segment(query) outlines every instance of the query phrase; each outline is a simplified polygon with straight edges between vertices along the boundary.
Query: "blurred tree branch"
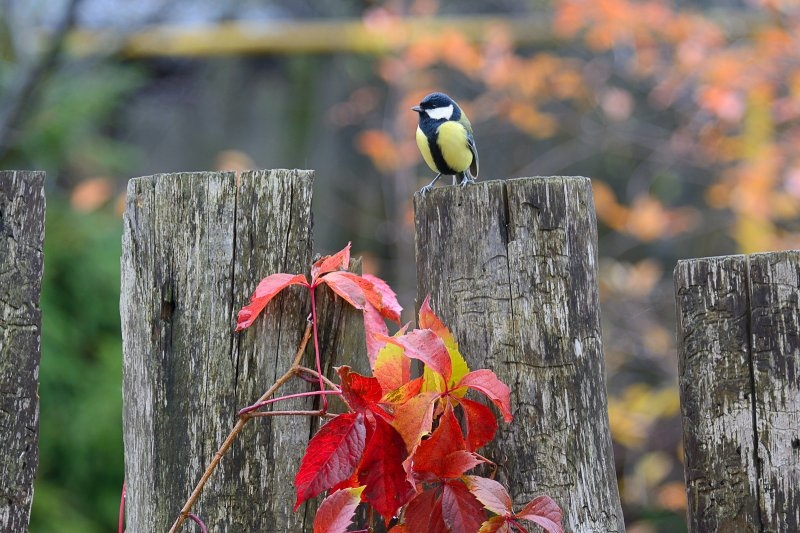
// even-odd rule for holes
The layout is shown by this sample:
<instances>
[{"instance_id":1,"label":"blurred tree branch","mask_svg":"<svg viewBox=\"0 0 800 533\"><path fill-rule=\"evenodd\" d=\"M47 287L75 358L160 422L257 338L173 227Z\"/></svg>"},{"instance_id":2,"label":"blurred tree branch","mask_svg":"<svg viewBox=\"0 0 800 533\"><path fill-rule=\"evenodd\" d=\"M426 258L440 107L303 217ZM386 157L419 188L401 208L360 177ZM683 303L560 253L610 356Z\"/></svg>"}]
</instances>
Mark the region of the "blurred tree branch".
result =
<instances>
[{"instance_id":1,"label":"blurred tree branch","mask_svg":"<svg viewBox=\"0 0 800 533\"><path fill-rule=\"evenodd\" d=\"M28 64L19 66L19 73L8 96L0 106L0 160L4 156L12 142L14 134L26 112L34 103L40 87L50 74L57 66L64 50L64 43L69 32L74 28L78 8L82 0L68 0L63 13L51 37L42 52Z\"/></svg>"},{"instance_id":2,"label":"blurred tree branch","mask_svg":"<svg viewBox=\"0 0 800 533\"><path fill-rule=\"evenodd\" d=\"M271 20L265 21L225 20L188 26L161 23L155 18L146 28L130 32L121 38L117 31L80 29L70 32L66 43L68 52L77 56L88 56L116 49L122 56L134 58L151 57L205 57L225 55L257 54L359 53L380 55L397 51L415 41L445 32L457 32L471 41L483 41L491 27L500 26L507 30L514 46L553 46L566 41L565 37L554 30L552 16L549 12L520 16L496 15L427 16L401 16L378 20L367 18L338 18L307 20ZM754 28L768 21L764 14L747 10L718 8L709 13L708 18L721 26L732 40L750 35Z\"/></svg>"},{"instance_id":3,"label":"blurred tree branch","mask_svg":"<svg viewBox=\"0 0 800 533\"><path fill-rule=\"evenodd\" d=\"M122 55L128 57L202 57L244 54L295 54L348 52L370 54L385 54L401 48L410 42L446 31L457 31L472 40L481 40L487 29L495 25L501 25L509 30L518 45L546 45L554 40L548 17L520 17L470 15L454 17L398 17L383 21L373 22L360 18L302 20L245 21L241 20L213 22L193 26L162 24L131 33L122 42L114 32L91 30L77 30L71 33L67 43L69 52L78 56L92 55L107 50L112 41Z\"/></svg>"}]
</instances>

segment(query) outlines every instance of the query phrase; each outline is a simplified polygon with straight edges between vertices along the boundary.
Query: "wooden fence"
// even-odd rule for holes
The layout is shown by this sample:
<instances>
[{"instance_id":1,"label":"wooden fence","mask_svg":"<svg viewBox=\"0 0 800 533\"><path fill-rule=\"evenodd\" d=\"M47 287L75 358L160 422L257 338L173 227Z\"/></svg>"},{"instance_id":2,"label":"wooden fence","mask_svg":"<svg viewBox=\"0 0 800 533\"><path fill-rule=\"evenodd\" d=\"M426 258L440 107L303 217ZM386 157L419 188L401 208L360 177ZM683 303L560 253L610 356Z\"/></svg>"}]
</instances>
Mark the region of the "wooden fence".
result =
<instances>
[{"instance_id":1,"label":"wooden fence","mask_svg":"<svg viewBox=\"0 0 800 533\"><path fill-rule=\"evenodd\" d=\"M501 464L500 476L518 501L527 501L543 492L554 498L564 510L564 523L568 531L625 531L616 480L608 419L597 278L597 234L591 185L587 178L553 177L484 182L465 188L438 188L415 200L418 297L430 293L433 306L450 325L471 368L491 368L511 387L515 421L510 425L502 425L499 437L486 454Z\"/></svg>"},{"instance_id":2,"label":"wooden fence","mask_svg":"<svg viewBox=\"0 0 800 533\"><path fill-rule=\"evenodd\" d=\"M275 170L242 173L186 173L136 178L129 183L123 235L121 311L124 355L123 383L128 532L166 531L236 418L237 409L252 402L285 370L304 329L309 305L303 292L290 290L271 303L266 315L244 333L233 333L234 317L261 278L275 272L305 272L312 259L310 208L313 173ZM500 465L498 475L519 502L546 492L563 507L565 531L624 531L608 425L598 299L596 223L589 179L553 177L477 183L467 188L443 187L415 199L418 303L430 292L432 305L452 329L470 366L492 368L512 388L513 424L502 425L495 445L485 453ZM800 426L800 253L783 252L681 261L675 271L681 393L690 531L799 531ZM44 205L41 173L3 172L0 181L0 440L0 487L0 531L24 531L27 527L36 462L37 408L36 384L40 324L38 301L41 278ZM252 421L221 462L193 509L215 531L310 531L317 500L293 513L293 476L308 439L317 427L315 418L280 417ZM323 294L322 347L325 368L365 361L360 316L329 294ZM310 410L313 400L295 398L281 407ZM308 391L311 386L297 379L285 393Z\"/></svg>"},{"instance_id":3,"label":"wooden fence","mask_svg":"<svg viewBox=\"0 0 800 533\"><path fill-rule=\"evenodd\" d=\"M256 330L240 335L231 332L235 315L262 276L278 272L305 272L310 261L310 174L275 171L240 176L212 173L157 176L132 180L128 192L122 266L126 470L129 498L129 531L166 530L232 422L236 409L254 400L287 366L308 312L305 302L289 295ZM565 523L569 531L624 531L624 525L616 483L607 414L597 292L596 228L589 179L542 178L483 183L464 189L438 189L416 203L419 294L431 293L434 307L453 328L472 368L490 367L513 388L516 422L503 428L497 446L489 453L500 463L500 475L520 502L547 492L565 509ZM274 419L264 425L257 421L204 491L196 510L213 531L235 524L237 530L309 531L314 505L292 514L292 476L312 429L309 419ZM310 400L296 400L295 409L312 409ZM324 355L328 362L337 352L331 349Z\"/></svg>"},{"instance_id":4,"label":"wooden fence","mask_svg":"<svg viewBox=\"0 0 800 533\"><path fill-rule=\"evenodd\" d=\"M43 266L43 247L45 204L44 189L44 172L0 171L0 530L11 532L27 531L33 494L33 483L38 463L38 374L40 357L41 315L39 305Z\"/></svg>"},{"instance_id":5,"label":"wooden fence","mask_svg":"<svg viewBox=\"0 0 800 533\"><path fill-rule=\"evenodd\" d=\"M679 371L690 532L800 532L800 253L795 251L698 259L679 262L675 270L678 329Z\"/></svg>"},{"instance_id":6,"label":"wooden fence","mask_svg":"<svg viewBox=\"0 0 800 533\"><path fill-rule=\"evenodd\" d=\"M258 324L242 333L234 333L235 317L262 277L275 272L306 272L312 259L310 213L313 173L306 171L269 171L242 173L189 173L136 178L129 183L124 221L121 302L123 345L123 421L127 490L127 532L168 531L198 479L235 422L237 410L255 401L288 367L305 328L310 307L301 292L289 290L272 303ZM193 509L213 531L309 531L314 509L310 504L295 512L292 479L317 420L309 417L278 417L251 422L230 450ZM346 363L334 355L360 350L347 342L346 332L359 333L346 317L359 318L346 308L331 306L320 321L336 323L321 340L330 365ZM281 404L281 409L313 409L310 399L293 399ZM311 385L294 379L281 392L287 394L310 390Z\"/></svg>"}]
</instances>

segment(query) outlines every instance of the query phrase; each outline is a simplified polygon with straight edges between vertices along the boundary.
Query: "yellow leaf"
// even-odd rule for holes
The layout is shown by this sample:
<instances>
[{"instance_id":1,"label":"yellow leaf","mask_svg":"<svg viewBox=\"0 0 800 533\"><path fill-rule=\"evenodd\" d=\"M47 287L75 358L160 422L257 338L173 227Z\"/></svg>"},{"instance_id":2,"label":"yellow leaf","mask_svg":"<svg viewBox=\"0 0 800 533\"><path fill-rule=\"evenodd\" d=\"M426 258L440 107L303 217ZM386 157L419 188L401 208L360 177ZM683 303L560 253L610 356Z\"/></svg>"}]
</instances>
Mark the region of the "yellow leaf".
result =
<instances>
[{"instance_id":1,"label":"yellow leaf","mask_svg":"<svg viewBox=\"0 0 800 533\"><path fill-rule=\"evenodd\" d=\"M373 375L379 382L384 392L395 390L410 380L410 360L403 354L403 348L395 344L387 343L378 353L373 370Z\"/></svg>"}]
</instances>

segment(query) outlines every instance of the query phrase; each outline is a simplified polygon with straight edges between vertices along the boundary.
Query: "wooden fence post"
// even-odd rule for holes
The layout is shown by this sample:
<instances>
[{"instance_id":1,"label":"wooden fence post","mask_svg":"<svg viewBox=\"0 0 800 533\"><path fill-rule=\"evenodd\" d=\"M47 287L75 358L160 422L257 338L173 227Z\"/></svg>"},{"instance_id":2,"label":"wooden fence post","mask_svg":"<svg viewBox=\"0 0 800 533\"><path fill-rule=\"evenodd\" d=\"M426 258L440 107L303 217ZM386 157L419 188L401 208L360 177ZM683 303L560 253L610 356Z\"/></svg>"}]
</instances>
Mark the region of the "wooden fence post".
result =
<instances>
[{"instance_id":1,"label":"wooden fence post","mask_svg":"<svg viewBox=\"0 0 800 533\"><path fill-rule=\"evenodd\" d=\"M309 309L306 293L294 286L276 299L250 329L234 333L235 317L262 277L276 272L306 273L312 259L310 213L313 172L274 170L236 174L208 172L150 176L129 181L123 239L121 308L124 360L123 372L124 424L128 533L168 530L190 492L236 420L237 410L253 402L287 369L304 330ZM310 531L315 506L307 506L294 513L293 479L308 440L317 425L316 419L291 417L251 420L206 486L193 511L214 531ZM313 401L307 398L282 402L278 409L313 409ZM286 394L311 390L311 385L295 379L280 391ZM346 341L341 334L327 334L321 339L330 351ZM328 320L341 321L342 308L326 310ZM182 530L195 531L188 521Z\"/></svg>"},{"instance_id":2,"label":"wooden fence post","mask_svg":"<svg viewBox=\"0 0 800 533\"><path fill-rule=\"evenodd\" d=\"M800 251L707 258L679 261L674 276L676 293L680 390L690 531L792 532L800 529Z\"/></svg>"},{"instance_id":3,"label":"wooden fence post","mask_svg":"<svg viewBox=\"0 0 800 533\"><path fill-rule=\"evenodd\" d=\"M538 177L476 183L465 188L443 187L415 197L418 300L430 292L432 308L452 329L470 368L491 368L512 390L512 407L515 419L510 425L502 424L494 445L485 454L500 464L498 479L509 487L517 505L539 494L549 494L563 508L565 531L624 532L624 524L616 481L609 424L600 328L597 279L596 222L590 181L586 178Z\"/></svg>"},{"instance_id":4,"label":"wooden fence post","mask_svg":"<svg viewBox=\"0 0 800 533\"><path fill-rule=\"evenodd\" d=\"M38 420L39 412L38 385L41 333L41 313L39 305L43 267L43 251L45 200L43 185L45 177L43 172L19 171L0 171L0 444L0 529L11 532L27 531L33 495L33 483L38 464Z\"/></svg>"}]
</instances>

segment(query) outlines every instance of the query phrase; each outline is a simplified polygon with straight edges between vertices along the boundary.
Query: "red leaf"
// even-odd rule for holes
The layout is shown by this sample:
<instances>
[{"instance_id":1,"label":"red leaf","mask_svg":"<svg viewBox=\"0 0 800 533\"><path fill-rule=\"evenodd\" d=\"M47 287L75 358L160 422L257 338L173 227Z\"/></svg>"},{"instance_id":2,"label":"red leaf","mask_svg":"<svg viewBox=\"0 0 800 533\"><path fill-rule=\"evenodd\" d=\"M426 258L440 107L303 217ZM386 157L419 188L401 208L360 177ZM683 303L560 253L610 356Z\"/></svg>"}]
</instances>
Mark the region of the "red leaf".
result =
<instances>
[{"instance_id":1,"label":"red leaf","mask_svg":"<svg viewBox=\"0 0 800 533\"><path fill-rule=\"evenodd\" d=\"M448 404L439 420L439 424L428 439L422 442L415 453L415 470L423 470L435 473L443 472L446 467L441 464L445 457L454 452L465 449L465 444L461 428L453 413L452 407Z\"/></svg>"},{"instance_id":2,"label":"red leaf","mask_svg":"<svg viewBox=\"0 0 800 533\"><path fill-rule=\"evenodd\" d=\"M308 286L308 283L304 275L300 274L296 275L277 273L266 277L259 283L251 298L250 303L238 312L236 331L242 330L250 326L267 305L281 290L290 285L301 285Z\"/></svg>"},{"instance_id":3,"label":"red leaf","mask_svg":"<svg viewBox=\"0 0 800 533\"><path fill-rule=\"evenodd\" d=\"M342 271L337 271L329 273L320 279L320 283L325 283L338 295L354 307L363 311L363 315L367 348L371 368L373 367L379 351L385 343L384 337L389 333L383 318L389 318L399 322L399 315L390 309L381 307L383 304L381 294L376 291L373 282L350 272Z\"/></svg>"},{"instance_id":4,"label":"red leaf","mask_svg":"<svg viewBox=\"0 0 800 533\"><path fill-rule=\"evenodd\" d=\"M337 491L325 498L318 509L314 520L313 533L345 533L348 527L351 523L357 507L359 505L364 486L352 488Z\"/></svg>"},{"instance_id":5,"label":"red leaf","mask_svg":"<svg viewBox=\"0 0 800 533\"><path fill-rule=\"evenodd\" d=\"M318 260L312 265L311 271L312 285L321 276L329 272L340 270L347 270L349 267L351 243L348 243L343 249L335 254L323 257Z\"/></svg>"},{"instance_id":6,"label":"red leaf","mask_svg":"<svg viewBox=\"0 0 800 533\"><path fill-rule=\"evenodd\" d=\"M378 310L368 303L363 310L363 316L368 359L369 359L370 368L374 369L379 352L385 346L386 342L382 340L388 333L388 329L383 319Z\"/></svg>"},{"instance_id":7,"label":"red leaf","mask_svg":"<svg viewBox=\"0 0 800 533\"><path fill-rule=\"evenodd\" d=\"M319 283L324 283L330 287L334 292L357 309L363 310L368 303L366 295L362 286L354 277L358 279L358 276L349 272L341 271L330 272L319 280Z\"/></svg>"},{"instance_id":8,"label":"red leaf","mask_svg":"<svg viewBox=\"0 0 800 533\"><path fill-rule=\"evenodd\" d=\"M523 519L528 520L537 524L543 528L549 533L563 533L562 524L562 512L559 506L548 496L544 495L536 498L527 504L516 516Z\"/></svg>"},{"instance_id":9,"label":"red leaf","mask_svg":"<svg viewBox=\"0 0 800 533\"><path fill-rule=\"evenodd\" d=\"M461 397L458 401L464 412L467 443L467 449L470 451L476 451L480 448L493 440L498 426L495 416L488 407L478 402Z\"/></svg>"},{"instance_id":10,"label":"red leaf","mask_svg":"<svg viewBox=\"0 0 800 533\"><path fill-rule=\"evenodd\" d=\"M442 517L441 494L441 490L437 489L431 489L423 492L419 494L408 503L405 510L405 524L408 531L419 533L423 532L428 533L449 533L449 530Z\"/></svg>"},{"instance_id":11,"label":"red leaf","mask_svg":"<svg viewBox=\"0 0 800 533\"><path fill-rule=\"evenodd\" d=\"M389 423L378 417L372 417L374 424L374 430L371 435L359 467L359 483L366 485L366 489L363 496L384 518L387 524L391 518L397 514L397 510L414 496L415 492L414 488L408 481L402 464L407 455L405 445L401 436Z\"/></svg>"},{"instance_id":12,"label":"red leaf","mask_svg":"<svg viewBox=\"0 0 800 533\"><path fill-rule=\"evenodd\" d=\"M382 337L381 340L402 347L406 356L410 358L420 360L444 378L445 382L449 381L451 373L451 359L444 342L431 331L417 329L399 337Z\"/></svg>"},{"instance_id":13,"label":"red leaf","mask_svg":"<svg viewBox=\"0 0 800 533\"><path fill-rule=\"evenodd\" d=\"M475 533L480 528L482 523L486 518L486 514L481 504L460 480L445 483L441 500L443 520L452 533Z\"/></svg>"},{"instance_id":14,"label":"red leaf","mask_svg":"<svg viewBox=\"0 0 800 533\"><path fill-rule=\"evenodd\" d=\"M347 413L339 415L324 425L310 441L308 445L295 479L295 485L297 498L294 509L296 511L300 504L350 477L360 460L365 447L366 431L363 413Z\"/></svg>"},{"instance_id":15,"label":"red leaf","mask_svg":"<svg viewBox=\"0 0 800 533\"><path fill-rule=\"evenodd\" d=\"M444 479L461 477L467 471L486 461L473 453L463 450L458 450L444 457L443 463L445 467L441 472L440 477Z\"/></svg>"},{"instance_id":16,"label":"red leaf","mask_svg":"<svg viewBox=\"0 0 800 533\"><path fill-rule=\"evenodd\" d=\"M382 397L382 390L380 385L376 378L363 376L355 372L351 372L349 366L343 366L336 369L341 379L341 388L344 399L353 411L359 412L372 411L386 418L387 414L378 403Z\"/></svg>"},{"instance_id":17,"label":"red leaf","mask_svg":"<svg viewBox=\"0 0 800 533\"><path fill-rule=\"evenodd\" d=\"M420 329L430 329L438 336L443 339L446 343L451 342L455 347L455 341L453 335L439 318L433 311L430 306L430 294L428 294L420 307L418 325Z\"/></svg>"},{"instance_id":18,"label":"red leaf","mask_svg":"<svg viewBox=\"0 0 800 533\"><path fill-rule=\"evenodd\" d=\"M347 271L330 272L320 281L332 285L336 285L352 296L356 290L353 286L357 286L366 303L374 307L380 316L391 320L399 324L401 307L397 301L395 295L384 281L374 276L366 275L360 275Z\"/></svg>"},{"instance_id":19,"label":"red leaf","mask_svg":"<svg viewBox=\"0 0 800 533\"><path fill-rule=\"evenodd\" d=\"M355 488L359 486L358 477L358 472L354 471L352 475L348 478L336 484L328 489L329 493L335 492L341 490L351 488Z\"/></svg>"},{"instance_id":20,"label":"red leaf","mask_svg":"<svg viewBox=\"0 0 800 533\"><path fill-rule=\"evenodd\" d=\"M475 389L481 392L491 399L501 412L505 421L509 422L513 420L510 403L510 391L509 387L499 380L492 370L484 369L480 369L469 373L465 376L461 380L457 386L459 388L464 386Z\"/></svg>"},{"instance_id":21,"label":"red leaf","mask_svg":"<svg viewBox=\"0 0 800 533\"><path fill-rule=\"evenodd\" d=\"M465 450L465 443L461 428L453 413L452 407L448 404L439 420L439 424L428 439L421 442L414 453L413 460L413 469L418 478L424 481L458 478L467 470L471 469L482 461L474 454Z\"/></svg>"},{"instance_id":22,"label":"red leaf","mask_svg":"<svg viewBox=\"0 0 800 533\"><path fill-rule=\"evenodd\" d=\"M365 274L361 277L369 282L373 285L372 292L381 298L376 302L371 298L369 299L379 311L382 316L399 324L402 308L397 300L397 296L385 281L375 276L369 274Z\"/></svg>"},{"instance_id":23,"label":"red leaf","mask_svg":"<svg viewBox=\"0 0 800 533\"><path fill-rule=\"evenodd\" d=\"M495 514L503 516L509 516L513 514L513 502L505 487L500 483L494 480L479 476L467 475L462 478L466 486L469 490L483 505L487 509Z\"/></svg>"}]
</instances>

